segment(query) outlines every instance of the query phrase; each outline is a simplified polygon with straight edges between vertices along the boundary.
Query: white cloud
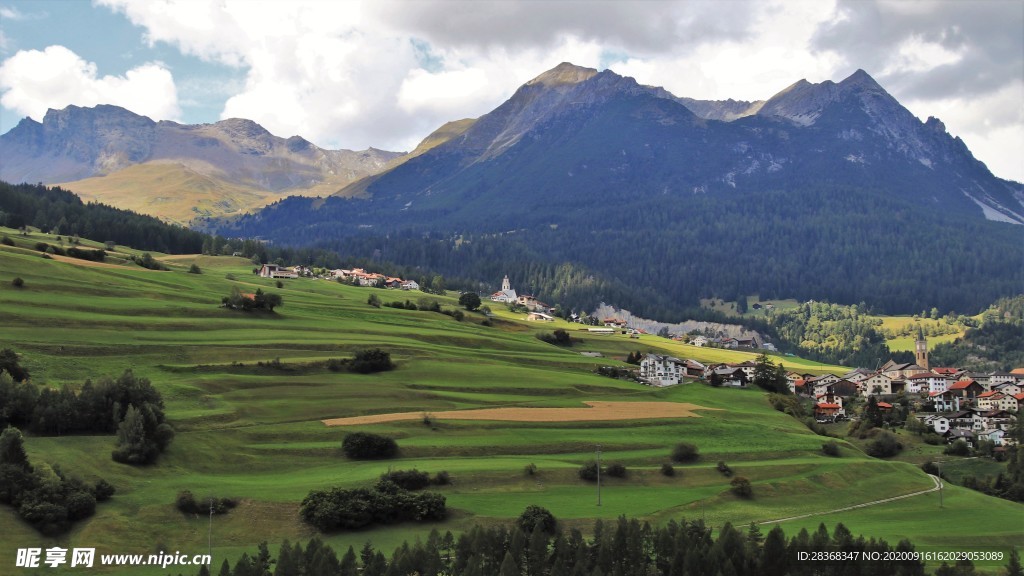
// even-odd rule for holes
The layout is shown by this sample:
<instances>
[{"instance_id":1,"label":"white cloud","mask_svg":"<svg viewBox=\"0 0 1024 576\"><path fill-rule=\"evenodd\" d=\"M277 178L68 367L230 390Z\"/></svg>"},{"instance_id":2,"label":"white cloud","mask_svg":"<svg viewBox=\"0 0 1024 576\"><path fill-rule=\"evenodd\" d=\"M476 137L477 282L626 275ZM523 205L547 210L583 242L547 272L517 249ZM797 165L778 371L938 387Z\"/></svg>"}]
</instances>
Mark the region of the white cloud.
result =
<instances>
[{"instance_id":1,"label":"white cloud","mask_svg":"<svg viewBox=\"0 0 1024 576\"><path fill-rule=\"evenodd\" d=\"M96 65L86 61L67 48L55 45L41 50L23 50L0 63L0 103L6 108L40 121L48 108L60 109L70 104L85 106L104 104L118 105L154 119L179 119L180 115L174 81L170 72L158 63L147 63L127 71L124 76L98 76Z\"/></svg>"}]
</instances>

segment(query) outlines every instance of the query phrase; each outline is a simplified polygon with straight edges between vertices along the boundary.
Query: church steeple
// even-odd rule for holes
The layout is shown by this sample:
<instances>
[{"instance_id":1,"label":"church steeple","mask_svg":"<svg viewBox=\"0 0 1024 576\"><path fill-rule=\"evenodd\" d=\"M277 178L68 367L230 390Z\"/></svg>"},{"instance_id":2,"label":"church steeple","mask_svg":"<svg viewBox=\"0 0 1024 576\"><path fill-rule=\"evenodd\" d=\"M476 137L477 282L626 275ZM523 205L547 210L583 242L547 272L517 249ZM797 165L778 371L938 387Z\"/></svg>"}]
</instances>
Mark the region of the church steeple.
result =
<instances>
[{"instance_id":1,"label":"church steeple","mask_svg":"<svg viewBox=\"0 0 1024 576\"><path fill-rule=\"evenodd\" d=\"M922 330L919 327L917 338L915 342L915 362L924 369L929 369L928 357L927 342Z\"/></svg>"},{"instance_id":2,"label":"church steeple","mask_svg":"<svg viewBox=\"0 0 1024 576\"><path fill-rule=\"evenodd\" d=\"M503 279L502 286L502 290L505 291L511 290L511 288L509 279L507 275L505 275Z\"/></svg>"}]
</instances>

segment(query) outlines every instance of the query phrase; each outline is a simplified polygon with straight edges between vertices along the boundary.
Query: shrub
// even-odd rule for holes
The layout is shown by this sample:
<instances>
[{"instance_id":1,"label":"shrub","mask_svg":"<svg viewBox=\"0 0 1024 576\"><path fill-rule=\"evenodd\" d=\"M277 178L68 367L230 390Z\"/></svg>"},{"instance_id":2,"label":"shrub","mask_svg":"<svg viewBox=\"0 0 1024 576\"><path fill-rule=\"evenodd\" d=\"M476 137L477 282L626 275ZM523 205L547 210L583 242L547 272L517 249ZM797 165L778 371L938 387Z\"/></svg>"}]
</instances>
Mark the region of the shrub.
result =
<instances>
[{"instance_id":1,"label":"shrub","mask_svg":"<svg viewBox=\"0 0 1024 576\"><path fill-rule=\"evenodd\" d=\"M840 453L839 445L834 441L828 441L830 442L823 443L821 449L824 454L829 456L838 457Z\"/></svg>"},{"instance_id":2,"label":"shrub","mask_svg":"<svg viewBox=\"0 0 1024 576\"><path fill-rule=\"evenodd\" d=\"M379 308L381 305L380 299L378 298L376 294L370 294L367 300L367 304L374 307Z\"/></svg>"},{"instance_id":3,"label":"shrub","mask_svg":"<svg viewBox=\"0 0 1024 576\"><path fill-rule=\"evenodd\" d=\"M154 256L147 252L139 256L131 255L131 260L141 267L152 270L165 271L168 269L164 265L152 257Z\"/></svg>"},{"instance_id":4,"label":"shrub","mask_svg":"<svg viewBox=\"0 0 1024 576\"><path fill-rule=\"evenodd\" d=\"M431 483L435 485L442 486L451 484L451 479L450 474L446 471L437 472L431 482Z\"/></svg>"},{"instance_id":5,"label":"shrub","mask_svg":"<svg viewBox=\"0 0 1024 576\"><path fill-rule=\"evenodd\" d=\"M355 432L346 435L343 441L342 448L347 457L354 459L386 459L394 457L397 453L398 446L394 439L371 433Z\"/></svg>"},{"instance_id":6,"label":"shrub","mask_svg":"<svg viewBox=\"0 0 1024 576\"><path fill-rule=\"evenodd\" d=\"M958 439L944 449L944 454L959 456L968 456L970 453L970 448L964 439Z\"/></svg>"},{"instance_id":7,"label":"shrub","mask_svg":"<svg viewBox=\"0 0 1024 576\"><path fill-rule=\"evenodd\" d=\"M524 473L528 476L535 476L538 470L537 466L533 463L528 463L524 468Z\"/></svg>"},{"instance_id":8,"label":"shrub","mask_svg":"<svg viewBox=\"0 0 1024 576\"><path fill-rule=\"evenodd\" d=\"M605 471L608 476L618 478L625 478L627 475L627 468L623 465L619 463L614 463L609 465Z\"/></svg>"},{"instance_id":9,"label":"shrub","mask_svg":"<svg viewBox=\"0 0 1024 576\"><path fill-rule=\"evenodd\" d=\"M531 533L537 530L550 534L554 534L557 523L556 519L551 512L541 506L533 505L529 505L518 518L516 523L520 530L526 533Z\"/></svg>"},{"instance_id":10,"label":"shrub","mask_svg":"<svg viewBox=\"0 0 1024 576\"><path fill-rule=\"evenodd\" d=\"M404 489L413 491L422 489L426 487L430 484L430 478L428 472L421 472L416 469L410 470L397 470L387 472L381 476L381 480L387 480Z\"/></svg>"},{"instance_id":11,"label":"shrub","mask_svg":"<svg viewBox=\"0 0 1024 576\"><path fill-rule=\"evenodd\" d=\"M579 478L586 481L596 481L598 477L598 467L596 462L591 462L582 466L578 471Z\"/></svg>"},{"instance_id":12,"label":"shrub","mask_svg":"<svg viewBox=\"0 0 1024 576\"><path fill-rule=\"evenodd\" d=\"M668 463L666 463L661 466L661 474L667 477L675 477L676 472L673 466Z\"/></svg>"},{"instance_id":13,"label":"shrub","mask_svg":"<svg viewBox=\"0 0 1024 576\"><path fill-rule=\"evenodd\" d=\"M570 347L574 344L574 340L566 330L562 329L557 329L550 333L542 333L537 335L537 338L547 343L559 346Z\"/></svg>"},{"instance_id":14,"label":"shrub","mask_svg":"<svg viewBox=\"0 0 1024 576\"><path fill-rule=\"evenodd\" d=\"M93 489L94 496L97 502L104 502L109 500L113 496L116 491L115 487L102 478L96 484Z\"/></svg>"},{"instance_id":15,"label":"shrub","mask_svg":"<svg viewBox=\"0 0 1024 576\"><path fill-rule=\"evenodd\" d=\"M723 461L718 461L716 468L722 474L727 477L732 477L733 473L732 469Z\"/></svg>"},{"instance_id":16,"label":"shrub","mask_svg":"<svg viewBox=\"0 0 1024 576\"><path fill-rule=\"evenodd\" d=\"M192 263L188 271L188 273L195 274L202 274L201 268L197 265L198 264Z\"/></svg>"},{"instance_id":17,"label":"shrub","mask_svg":"<svg viewBox=\"0 0 1024 576\"><path fill-rule=\"evenodd\" d=\"M691 462L699 459L699 450L697 446L691 443L682 442L676 445L672 452L671 457L674 462Z\"/></svg>"},{"instance_id":18,"label":"shrub","mask_svg":"<svg viewBox=\"0 0 1024 576\"><path fill-rule=\"evenodd\" d=\"M944 441L942 437L937 434L933 433L927 433L923 436L923 440L926 444L933 445L941 445Z\"/></svg>"},{"instance_id":19,"label":"shrub","mask_svg":"<svg viewBox=\"0 0 1024 576\"><path fill-rule=\"evenodd\" d=\"M14 243L8 236L4 235L0 240L0 244L1 244L9 246L14 246Z\"/></svg>"},{"instance_id":20,"label":"shrub","mask_svg":"<svg viewBox=\"0 0 1024 576\"><path fill-rule=\"evenodd\" d=\"M227 498L207 497L197 501L190 491L186 490L179 493L176 498L175 503L176 508L183 513L190 514L207 514L212 513L217 515L224 514L237 506L237 500L232 498Z\"/></svg>"},{"instance_id":21,"label":"shrub","mask_svg":"<svg viewBox=\"0 0 1024 576\"><path fill-rule=\"evenodd\" d=\"M881 431L866 447L867 454L874 457L883 458L894 456L900 452L903 447L895 435L886 431Z\"/></svg>"},{"instance_id":22,"label":"shrub","mask_svg":"<svg viewBox=\"0 0 1024 576\"><path fill-rule=\"evenodd\" d=\"M11 282L12 286L16 288L20 288L24 286L24 280L20 277L16 277Z\"/></svg>"},{"instance_id":23,"label":"shrub","mask_svg":"<svg viewBox=\"0 0 1024 576\"><path fill-rule=\"evenodd\" d=\"M357 353L350 364L350 370L354 372L365 374L391 370L395 367L390 358L389 353L379 349L371 349L363 351Z\"/></svg>"},{"instance_id":24,"label":"shrub","mask_svg":"<svg viewBox=\"0 0 1024 576\"><path fill-rule=\"evenodd\" d=\"M932 459L928 459L921 465L921 469L928 474L935 475L937 476L940 473L938 467Z\"/></svg>"},{"instance_id":25,"label":"shrub","mask_svg":"<svg viewBox=\"0 0 1024 576\"><path fill-rule=\"evenodd\" d=\"M752 487L750 481L744 477L738 476L731 481L731 489L732 493L742 498L748 499L752 497Z\"/></svg>"}]
</instances>

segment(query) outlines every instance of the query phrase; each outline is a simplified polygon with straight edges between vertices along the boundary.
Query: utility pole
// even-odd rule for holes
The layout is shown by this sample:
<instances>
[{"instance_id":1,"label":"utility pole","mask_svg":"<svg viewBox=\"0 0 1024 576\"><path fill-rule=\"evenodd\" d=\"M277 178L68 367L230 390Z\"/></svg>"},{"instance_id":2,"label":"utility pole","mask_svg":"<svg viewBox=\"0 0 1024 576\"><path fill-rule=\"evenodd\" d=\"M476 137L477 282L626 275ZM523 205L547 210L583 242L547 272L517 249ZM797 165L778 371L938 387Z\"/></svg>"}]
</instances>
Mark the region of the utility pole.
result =
<instances>
[{"instance_id":1,"label":"utility pole","mask_svg":"<svg viewBox=\"0 0 1024 576\"><path fill-rule=\"evenodd\" d=\"M214 512L213 499L211 496L210 503L209 519L208 538L208 555L212 560L212 520Z\"/></svg>"},{"instance_id":2,"label":"utility pole","mask_svg":"<svg viewBox=\"0 0 1024 576\"><path fill-rule=\"evenodd\" d=\"M601 507L601 445L598 443L597 448L596 456L597 466L597 506Z\"/></svg>"},{"instance_id":3,"label":"utility pole","mask_svg":"<svg viewBox=\"0 0 1024 576\"><path fill-rule=\"evenodd\" d=\"M942 460L936 461L937 467L939 487L939 492L940 508L943 508L943 483L941 471L941 466Z\"/></svg>"}]
</instances>

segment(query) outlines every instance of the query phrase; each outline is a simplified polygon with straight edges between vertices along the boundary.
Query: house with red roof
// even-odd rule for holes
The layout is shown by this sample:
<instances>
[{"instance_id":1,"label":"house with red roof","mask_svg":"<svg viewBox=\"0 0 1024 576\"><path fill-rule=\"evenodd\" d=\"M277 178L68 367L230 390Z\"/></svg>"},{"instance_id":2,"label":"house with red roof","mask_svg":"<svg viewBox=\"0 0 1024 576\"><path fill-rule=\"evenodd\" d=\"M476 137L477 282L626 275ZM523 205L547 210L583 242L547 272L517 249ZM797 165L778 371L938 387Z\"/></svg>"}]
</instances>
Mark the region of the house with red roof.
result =
<instances>
[{"instance_id":1,"label":"house with red roof","mask_svg":"<svg viewBox=\"0 0 1024 576\"><path fill-rule=\"evenodd\" d=\"M984 388L973 379L967 379L958 381L949 386L948 390L962 399L965 403L969 401L972 402L979 396L985 392Z\"/></svg>"}]
</instances>

